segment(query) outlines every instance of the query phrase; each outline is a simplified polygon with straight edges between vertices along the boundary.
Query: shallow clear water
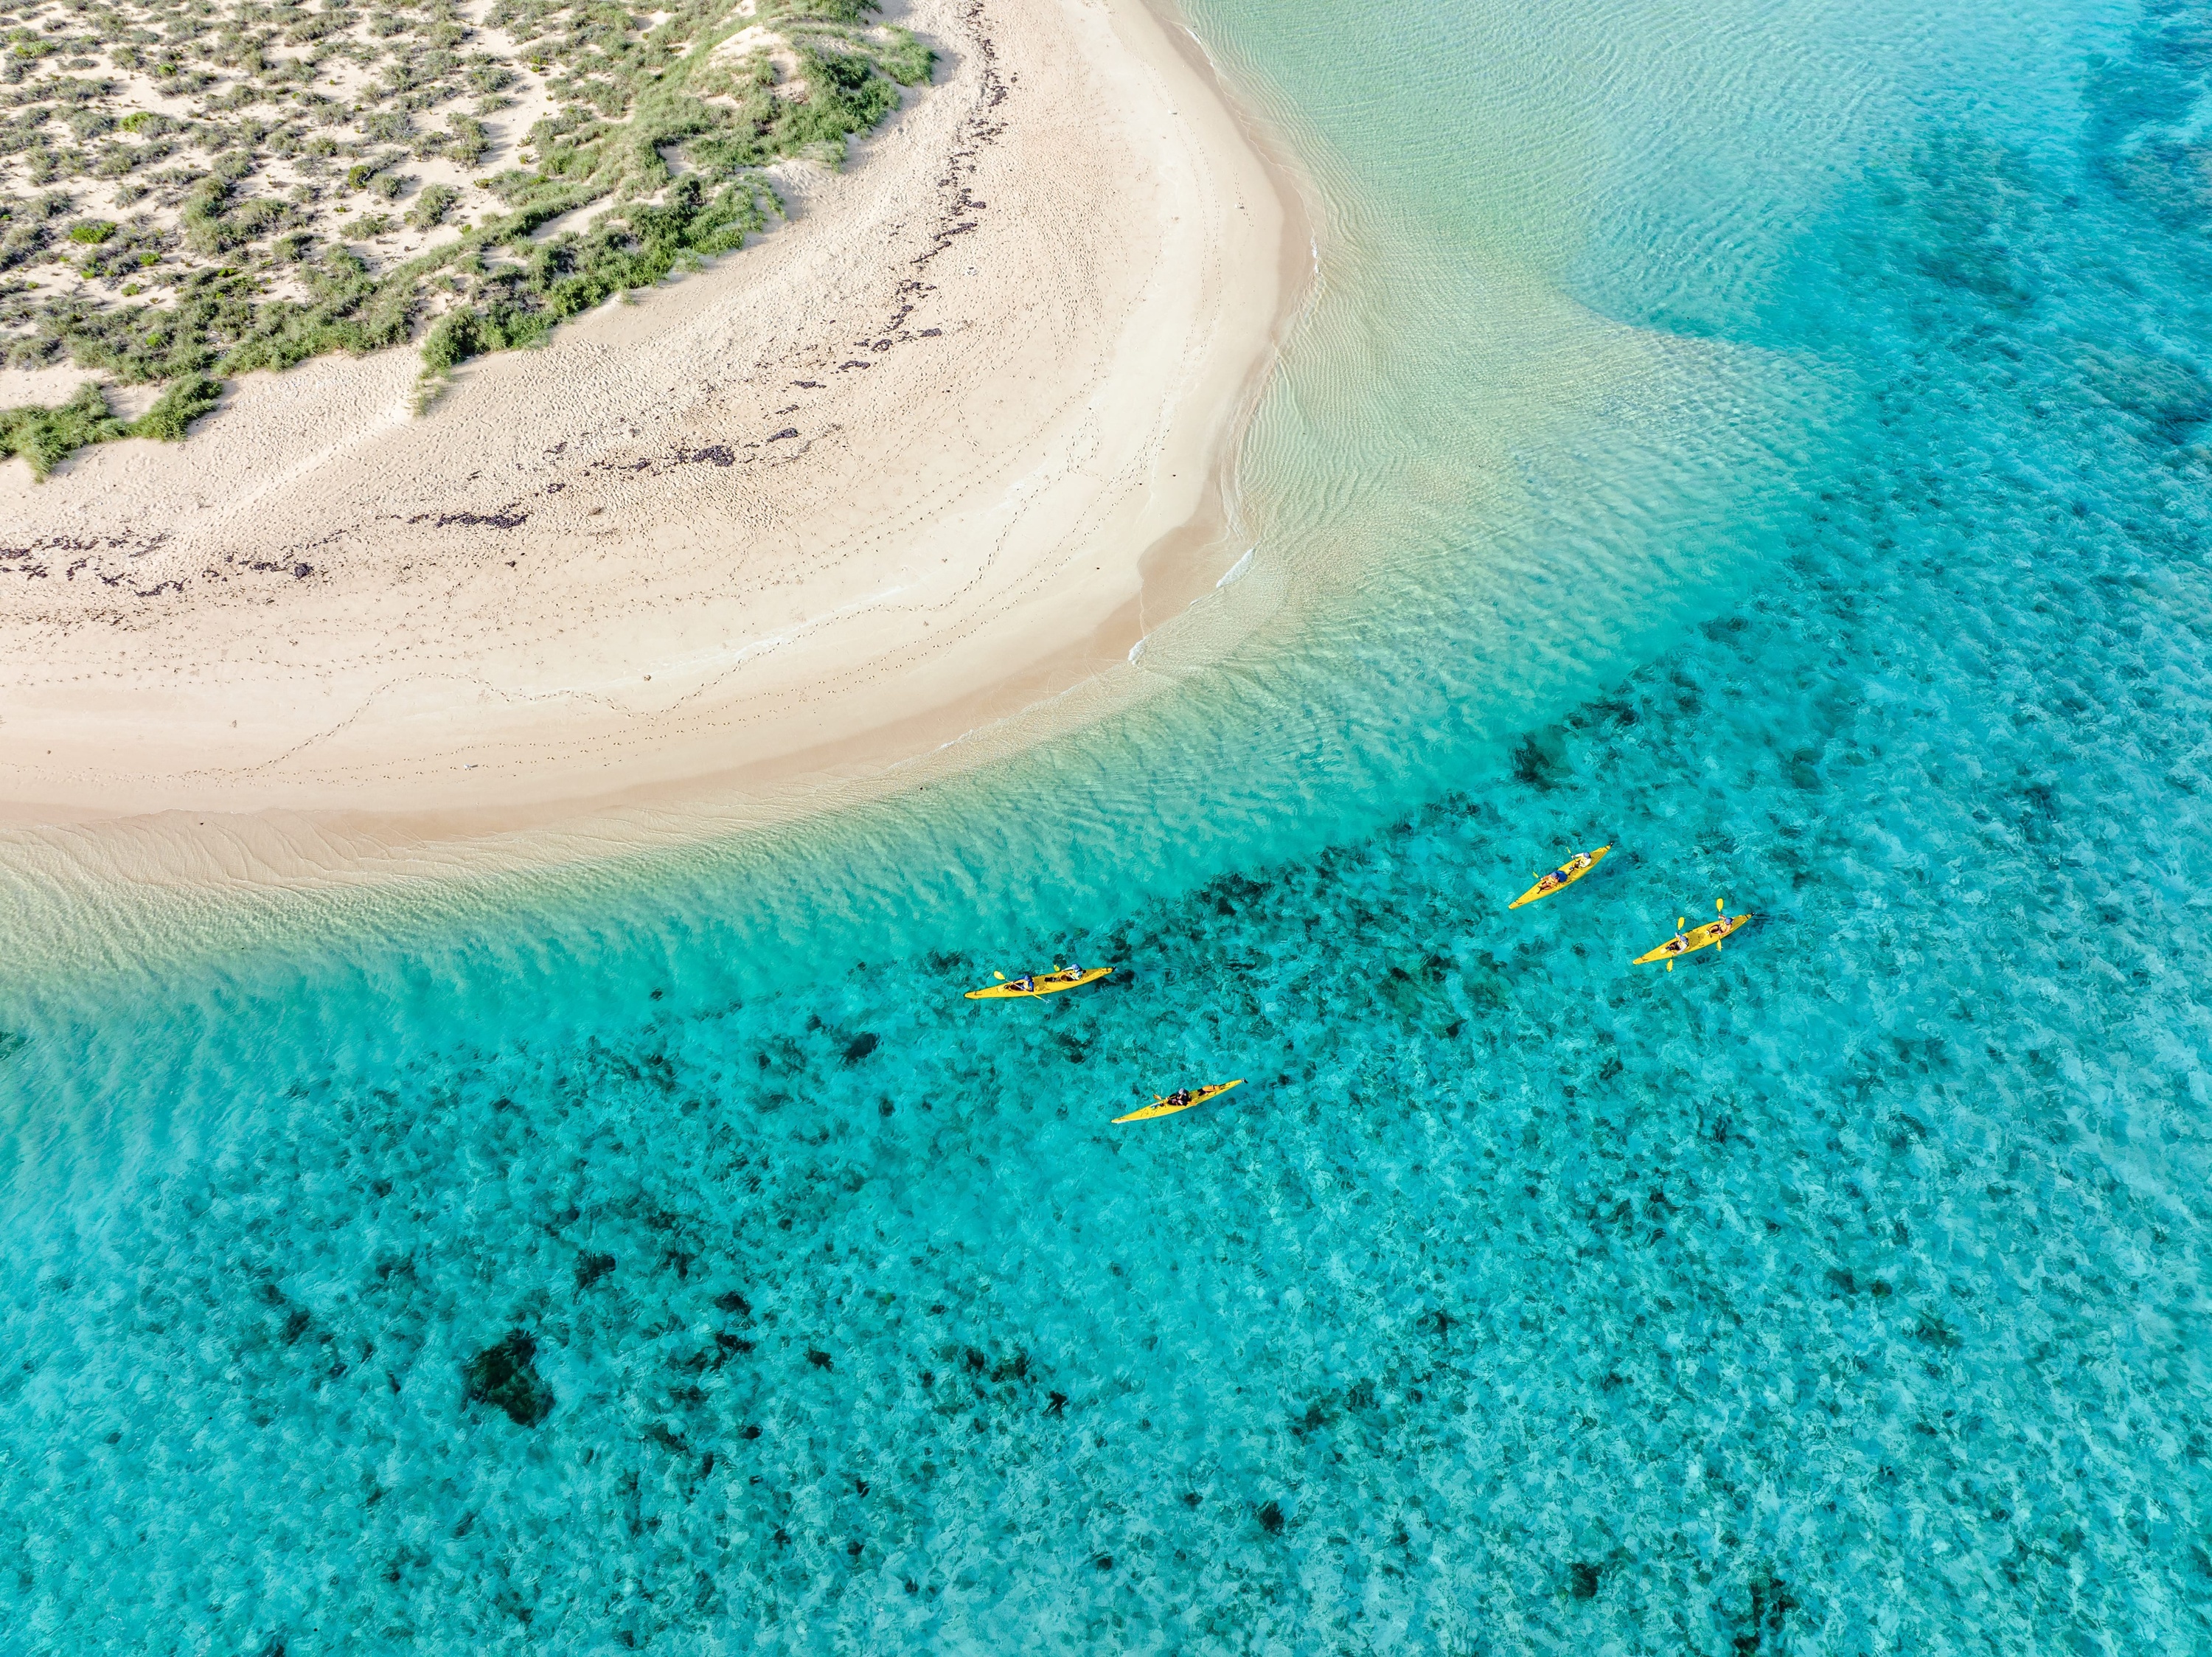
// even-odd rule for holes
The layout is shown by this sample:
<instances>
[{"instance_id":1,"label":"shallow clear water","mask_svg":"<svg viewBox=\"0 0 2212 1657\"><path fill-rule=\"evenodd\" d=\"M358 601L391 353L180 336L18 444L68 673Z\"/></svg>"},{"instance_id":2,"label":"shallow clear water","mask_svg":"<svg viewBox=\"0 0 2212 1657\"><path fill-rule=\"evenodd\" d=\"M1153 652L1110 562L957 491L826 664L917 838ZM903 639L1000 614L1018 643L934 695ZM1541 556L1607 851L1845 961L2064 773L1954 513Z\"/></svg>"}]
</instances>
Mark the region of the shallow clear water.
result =
<instances>
[{"instance_id":1,"label":"shallow clear water","mask_svg":"<svg viewBox=\"0 0 2212 1657\"><path fill-rule=\"evenodd\" d=\"M365 1649L2194 1652L2212 1642L2205 865L2212 180L2199 134L2212 20L2203 8L1451 8L1205 0L1197 27L1310 165L1328 209L1322 285L1248 459L1253 570L1146 652L1159 693L1097 728L902 801L709 856L472 893L261 912L245 943L143 935L152 971L5 977L0 1651ZM1030 1005L961 1002L990 971L1073 953L1119 966L1109 988ZM1671 975L1625 962L1719 895L1760 918ZM1531 868L1602 838L1621 849L1568 894L1505 914ZM1246 1075L1221 1104L1132 1130L1105 1121L1153 1089ZM530 1423L465 1396L470 1362L519 1330L534 1373L493 1390Z\"/></svg>"}]
</instances>

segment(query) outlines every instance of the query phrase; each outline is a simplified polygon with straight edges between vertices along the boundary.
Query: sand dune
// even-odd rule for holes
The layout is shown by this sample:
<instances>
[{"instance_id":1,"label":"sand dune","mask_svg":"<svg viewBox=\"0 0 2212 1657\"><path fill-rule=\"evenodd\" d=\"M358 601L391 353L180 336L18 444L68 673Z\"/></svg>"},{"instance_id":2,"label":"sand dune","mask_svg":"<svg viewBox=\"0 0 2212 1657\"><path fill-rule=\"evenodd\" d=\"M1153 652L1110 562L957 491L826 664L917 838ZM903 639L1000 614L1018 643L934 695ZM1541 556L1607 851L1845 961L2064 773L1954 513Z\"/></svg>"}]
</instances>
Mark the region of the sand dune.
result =
<instances>
[{"instance_id":1,"label":"sand dune","mask_svg":"<svg viewBox=\"0 0 2212 1657\"><path fill-rule=\"evenodd\" d=\"M418 362L408 352L251 377L181 446L131 441L83 452L40 485L16 462L0 481L0 815L18 824L88 823L161 813L269 813L356 825L382 818L477 833L573 819L612 806L875 772L1121 661L1153 607L1212 583L1234 550L1156 551L1204 513L1270 350L1284 296L1285 202L1203 73L1137 0L918 0L899 16L943 54L938 77L838 175L804 168L781 176L794 221L713 267L568 326L544 348L477 362L426 415L411 410Z\"/></svg>"}]
</instances>

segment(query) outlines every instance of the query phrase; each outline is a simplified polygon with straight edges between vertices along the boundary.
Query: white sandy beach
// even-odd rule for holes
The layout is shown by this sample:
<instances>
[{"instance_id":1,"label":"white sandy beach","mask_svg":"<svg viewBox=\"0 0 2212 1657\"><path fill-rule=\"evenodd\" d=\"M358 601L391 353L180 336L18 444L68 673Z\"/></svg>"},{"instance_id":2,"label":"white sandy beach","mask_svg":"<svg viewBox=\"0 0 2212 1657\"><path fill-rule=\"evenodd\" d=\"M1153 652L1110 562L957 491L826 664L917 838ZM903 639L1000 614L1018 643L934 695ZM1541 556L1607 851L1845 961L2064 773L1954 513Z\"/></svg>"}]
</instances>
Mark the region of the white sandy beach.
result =
<instances>
[{"instance_id":1,"label":"white sandy beach","mask_svg":"<svg viewBox=\"0 0 2212 1657\"><path fill-rule=\"evenodd\" d=\"M0 469L0 822L63 825L185 812L463 835L580 819L607 808L874 775L1119 662L1157 618L1213 583L1237 551L1209 537L1224 467L1271 356L1285 298L1286 203L1201 68L1139 0L920 0L894 15L941 52L938 77L836 174L800 168L779 175L794 220L706 270L564 326L545 348L478 360L426 415L410 412L418 361L411 351L248 377L181 445L131 440L82 452L40 484L20 461Z\"/></svg>"}]
</instances>

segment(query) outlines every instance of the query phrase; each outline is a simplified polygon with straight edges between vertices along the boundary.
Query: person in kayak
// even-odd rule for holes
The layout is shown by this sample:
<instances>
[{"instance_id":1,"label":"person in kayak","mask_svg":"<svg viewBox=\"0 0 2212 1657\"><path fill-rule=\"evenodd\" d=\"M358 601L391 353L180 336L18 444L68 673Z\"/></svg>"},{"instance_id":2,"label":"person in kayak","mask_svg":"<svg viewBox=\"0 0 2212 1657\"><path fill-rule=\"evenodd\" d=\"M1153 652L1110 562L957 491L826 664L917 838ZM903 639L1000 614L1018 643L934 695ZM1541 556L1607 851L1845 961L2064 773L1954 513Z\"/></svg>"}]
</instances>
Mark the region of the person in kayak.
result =
<instances>
[{"instance_id":1,"label":"person in kayak","mask_svg":"<svg viewBox=\"0 0 2212 1657\"><path fill-rule=\"evenodd\" d=\"M1590 861L1589 853L1579 854L1566 864L1540 879L1537 885L1540 890L1549 891L1565 884L1574 875L1588 866Z\"/></svg>"},{"instance_id":2,"label":"person in kayak","mask_svg":"<svg viewBox=\"0 0 2212 1657\"><path fill-rule=\"evenodd\" d=\"M1012 988L1018 991L1028 993L1035 992L1036 982L1033 976L1026 976L1012 982Z\"/></svg>"},{"instance_id":3,"label":"person in kayak","mask_svg":"<svg viewBox=\"0 0 2212 1657\"><path fill-rule=\"evenodd\" d=\"M1189 1106L1193 1101L1193 1091L1188 1089L1180 1089L1167 1096L1164 1103L1173 1107L1181 1107Z\"/></svg>"},{"instance_id":4,"label":"person in kayak","mask_svg":"<svg viewBox=\"0 0 2212 1657\"><path fill-rule=\"evenodd\" d=\"M1664 947L1668 953L1679 953L1687 947L1688 941L1686 935L1678 932Z\"/></svg>"}]
</instances>

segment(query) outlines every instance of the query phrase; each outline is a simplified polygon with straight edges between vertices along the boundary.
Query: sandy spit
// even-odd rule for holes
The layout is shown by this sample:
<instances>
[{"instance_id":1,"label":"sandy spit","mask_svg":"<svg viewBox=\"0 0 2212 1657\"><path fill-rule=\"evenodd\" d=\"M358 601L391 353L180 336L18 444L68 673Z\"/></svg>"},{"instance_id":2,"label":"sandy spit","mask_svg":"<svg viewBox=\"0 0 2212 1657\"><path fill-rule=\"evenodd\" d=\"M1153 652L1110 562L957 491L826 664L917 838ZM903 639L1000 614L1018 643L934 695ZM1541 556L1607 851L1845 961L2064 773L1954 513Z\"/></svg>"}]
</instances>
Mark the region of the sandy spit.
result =
<instances>
[{"instance_id":1,"label":"sandy spit","mask_svg":"<svg viewBox=\"0 0 2212 1657\"><path fill-rule=\"evenodd\" d=\"M406 864L413 849L550 828L609 849L600 828L648 811L659 833L692 804L724 821L736 801L851 790L1122 662L1150 624L1210 587L1237 556L1218 534L1223 474L1273 351L1305 241L1291 202L1191 48L1138 0L915 0L891 11L940 52L937 78L837 174L799 167L778 176L793 221L712 267L568 325L544 348L475 362L425 415L411 411L418 360L409 351L248 377L185 444L131 441L84 452L39 485L20 461L0 469L0 818L43 846L155 875L196 879L195 828L251 856L212 859L208 878L331 877L345 863Z\"/></svg>"}]
</instances>

